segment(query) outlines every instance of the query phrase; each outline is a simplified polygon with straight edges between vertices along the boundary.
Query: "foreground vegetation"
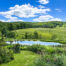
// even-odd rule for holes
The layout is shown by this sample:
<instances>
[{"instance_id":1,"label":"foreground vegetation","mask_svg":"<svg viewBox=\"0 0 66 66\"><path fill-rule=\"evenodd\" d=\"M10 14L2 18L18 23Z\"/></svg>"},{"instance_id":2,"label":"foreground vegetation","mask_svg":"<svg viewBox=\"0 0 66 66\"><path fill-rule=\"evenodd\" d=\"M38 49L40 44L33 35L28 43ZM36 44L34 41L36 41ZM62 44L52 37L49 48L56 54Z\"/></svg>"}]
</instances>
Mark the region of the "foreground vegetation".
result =
<instances>
[{"instance_id":1,"label":"foreground vegetation","mask_svg":"<svg viewBox=\"0 0 66 66\"><path fill-rule=\"evenodd\" d=\"M30 45L26 46L28 45L20 45L19 49L20 47L20 53L14 53L14 59L11 61L7 63L1 64L0 65L1 66L66 66L66 48L65 50L66 46L61 46L63 47L59 46L54 47L56 46L52 47L54 46L48 46L38 45L34 45L28 46ZM17 46L17 44L15 45L9 45L5 47L12 50L13 50L13 47ZM16 51L18 52L17 49ZM4 57L3 56L3 58L4 58ZM8 61L8 58L7 59Z\"/></svg>"},{"instance_id":2,"label":"foreground vegetation","mask_svg":"<svg viewBox=\"0 0 66 66\"><path fill-rule=\"evenodd\" d=\"M8 50L6 47L0 46L0 64L9 62L10 61L14 59L13 52L12 50Z\"/></svg>"},{"instance_id":3,"label":"foreground vegetation","mask_svg":"<svg viewBox=\"0 0 66 66\"><path fill-rule=\"evenodd\" d=\"M66 44L66 23L64 22L60 22L56 21L54 22L39 23L35 22L37 23L34 23L30 22L32 23L26 22L28 23L24 22L20 22L10 23L6 23L0 22L0 66L66 66L66 45L63 44ZM49 46L39 45L41 44L37 45L24 45L16 44L12 44L13 41L18 41L21 40L36 40L34 41L38 40L45 41L53 42L57 42L62 44L64 45L54 46ZM6 44L5 41L10 41L10 44Z\"/></svg>"},{"instance_id":4,"label":"foreground vegetation","mask_svg":"<svg viewBox=\"0 0 66 66\"><path fill-rule=\"evenodd\" d=\"M2 64L0 66L28 66L33 63L35 59L39 57L39 55L34 53L30 51L20 51L22 52L18 54L14 54L14 60L8 63Z\"/></svg>"}]
</instances>

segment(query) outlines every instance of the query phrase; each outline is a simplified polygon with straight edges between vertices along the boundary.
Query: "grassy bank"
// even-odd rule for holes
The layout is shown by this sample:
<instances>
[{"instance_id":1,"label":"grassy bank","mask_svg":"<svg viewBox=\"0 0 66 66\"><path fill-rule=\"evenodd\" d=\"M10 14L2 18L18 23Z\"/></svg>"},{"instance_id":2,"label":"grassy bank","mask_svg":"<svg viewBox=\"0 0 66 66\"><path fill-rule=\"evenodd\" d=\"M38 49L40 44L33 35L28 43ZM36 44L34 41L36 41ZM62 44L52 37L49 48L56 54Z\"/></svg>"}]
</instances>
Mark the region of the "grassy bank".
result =
<instances>
[{"instance_id":1,"label":"grassy bank","mask_svg":"<svg viewBox=\"0 0 66 66\"><path fill-rule=\"evenodd\" d=\"M21 46L19 47L21 52L20 53L14 53L14 59L11 61L6 63L2 63L2 64L0 64L0 66L59 66L59 65L56 65L56 64L60 64L60 66L66 66L66 63L65 62L66 61L65 59L66 59L66 49L65 49L66 47L64 46L63 47L57 46L55 47L55 46L54 47L53 46L44 46L44 45L31 45L31 46L25 46L25 45L24 46ZM12 45L13 46L9 45L9 46L6 46L7 48L9 48L13 50L12 46L14 47L17 46L17 44L16 45ZM47 64L47 65L44 65L44 64ZM62 65L62 64L65 64L65 65ZM58 61L58 63L56 61ZM50 63L50 65L48 63ZM55 65L54 63L56 63ZM17 51L17 49L16 50ZM38 64L36 65L36 64ZM18 47L17 47L18 48ZM15 48L14 49L15 49ZM60 58L59 58L60 57ZM8 59L8 58L7 58ZM65 61L64 60L65 60ZM63 63L64 62L64 63ZM61 64L60 64L61 63Z\"/></svg>"},{"instance_id":2,"label":"grassy bank","mask_svg":"<svg viewBox=\"0 0 66 66\"><path fill-rule=\"evenodd\" d=\"M39 55L29 51L21 51L21 53L19 54L14 54L15 59L12 61L8 63L2 64L0 66L28 66L33 63L34 60L38 57L39 57Z\"/></svg>"},{"instance_id":3,"label":"grassy bank","mask_svg":"<svg viewBox=\"0 0 66 66\"><path fill-rule=\"evenodd\" d=\"M16 36L17 34L16 39L19 40L38 40L52 42L58 42L64 44L66 44L66 28L64 27L57 27L55 28L34 28L22 29L12 31L15 32ZM34 32L37 32L38 34L38 38L35 38L34 36ZM15 38L7 38L6 40L8 41L9 40L15 40ZM27 32L28 38L25 38L26 35L25 35Z\"/></svg>"}]
</instances>

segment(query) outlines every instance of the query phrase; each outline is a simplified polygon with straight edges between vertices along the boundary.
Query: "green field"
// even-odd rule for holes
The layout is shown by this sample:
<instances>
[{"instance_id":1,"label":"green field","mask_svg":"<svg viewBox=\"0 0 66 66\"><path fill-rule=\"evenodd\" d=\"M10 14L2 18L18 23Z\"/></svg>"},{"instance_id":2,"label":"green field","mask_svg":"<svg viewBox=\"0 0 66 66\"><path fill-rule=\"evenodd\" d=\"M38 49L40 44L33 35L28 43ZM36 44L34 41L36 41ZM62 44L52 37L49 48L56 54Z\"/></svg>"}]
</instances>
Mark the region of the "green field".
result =
<instances>
[{"instance_id":1,"label":"green field","mask_svg":"<svg viewBox=\"0 0 66 66\"><path fill-rule=\"evenodd\" d=\"M12 31L15 32L17 36L16 35L16 39L20 40L24 39L22 40L25 40L24 36L25 38L25 33L28 33L28 36L31 38L27 38L30 40L34 38L30 37L30 34L32 36L35 31L39 34L39 38L36 40L41 40L42 39L44 41L51 41L56 42L65 43L66 45L66 28L64 27L58 27L54 28L34 28L22 29ZM13 40L15 39L13 38L12 38ZM41 36L41 37L40 38L40 36ZM9 38L8 39L9 41Z\"/></svg>"},{"instance_id":2,"label":"green field","mask_svg":"<svg viewBox=\"0 0 66 66\"><path fill-rule=\"evenodd\" d=\"M14 58L16 58L14 60L8 63L1 64L0 66L28 66L32 64L35 59L39 57L39 55L34 53L30 51L21 51L21 53L19 54L14 54Z\"/></svg>"}]
</instances>

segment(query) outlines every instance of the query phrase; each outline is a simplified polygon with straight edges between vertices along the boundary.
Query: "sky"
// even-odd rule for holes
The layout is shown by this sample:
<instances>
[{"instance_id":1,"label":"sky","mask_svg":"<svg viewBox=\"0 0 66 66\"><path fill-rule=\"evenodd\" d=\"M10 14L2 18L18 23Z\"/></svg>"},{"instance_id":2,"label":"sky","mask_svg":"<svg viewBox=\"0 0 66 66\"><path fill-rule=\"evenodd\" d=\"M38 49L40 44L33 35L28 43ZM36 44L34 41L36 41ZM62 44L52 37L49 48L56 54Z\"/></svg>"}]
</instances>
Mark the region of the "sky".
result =
<instances>
[{"instance_id":1,"label":"sky","mask_svg":"<svg viewBox=\"0 0 66 66\"><path fill-rule=\"evenodd\" d=\"M0 21L7 22L14 22L18 21L31 22L40 22L55 21L66 21L66 0L0 0Z\"/></svg>"}]
</instances>

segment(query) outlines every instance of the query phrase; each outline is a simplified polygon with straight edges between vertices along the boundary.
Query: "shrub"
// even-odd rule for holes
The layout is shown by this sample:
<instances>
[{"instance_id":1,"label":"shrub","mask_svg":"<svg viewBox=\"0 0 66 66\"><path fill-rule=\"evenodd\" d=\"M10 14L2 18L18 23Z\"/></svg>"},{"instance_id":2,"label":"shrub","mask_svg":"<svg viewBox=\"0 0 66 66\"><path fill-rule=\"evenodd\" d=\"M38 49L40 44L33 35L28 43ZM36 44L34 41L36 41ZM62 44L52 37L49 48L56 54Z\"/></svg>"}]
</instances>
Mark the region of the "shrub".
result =
<instances>
[{"instance_id":1,"label":"shrub","mask_svg":"<svg viewBox=\"0 0 66 66\"><path fill-rule=\"evenodd\" d=\"M15 32L8 32L7 37L10 38L15 38L16 35Z\"/></svg>"},{"instance_id":2,"label":"shrub","mask_svg":"<svg viewBox=\"0 0 66 66\"><path fill-rule=\"evenodd\" d=\"M20 53L20 45L19 44L15 44L13 47L14 52L16 53Z\"/></svg>"},{"instance_id":3,"label":"shrub","mask_svg":"<svg viewBox=\"0 0 66 66\"><path fill-rule=\"evenodd\" d=\"M38 32L35 31L34 34L34 38L37 39L38 39Z\"/></svg>"},{"instance_id":4,"label":"shrub","mask_svg":"<svg viewBox=\"0 0 66 66\"><path fill-rule=\"evenodd\" d=\"M63 56L56 56L54 61L54 65L59 66L64 66L64 60L63 62L64 58ZM66 65L65 64L65 66L66 66Z\"/></svg>"},{"instance_id":5,"label":"shrub","mask_svg":"<svg viewBox=\"0 0 66 66\"><path fill-rule=\"evenodd\" d=\"M8 49L2 46L0 46L0 64L3 63L9 62L10 61L14 59L13 52L12 50L8 50Z\"/></svg>"},{"instance_id":6,"label":"shrub","mask_svg":"<svg viewBox=\"0 0 66 66\"><path fill-rule=\"evenodd\" d=\"M33 44L35 45L29 46L28 45L27 49L36 53L40 53L46 48L44 46L40 45L36 44L38 45Z\"/></svg>"},{"instance_id":7,"label":"shrub","mask_svg":"<svg viewBox=\"0 0 66 66\"><path fill-rule=\"evenodd\" d=\"M36 60L32 66L66 66L66 62L65 62L66 61L66 57L64 57L62 54L61 56L57 56L58 55L54 56L54 55L51 55L51 54L49 55L48 54L45 55L40 57L40 58ZM64 60L65 60L65 61Z\"/></svg>"}]
</instances>

